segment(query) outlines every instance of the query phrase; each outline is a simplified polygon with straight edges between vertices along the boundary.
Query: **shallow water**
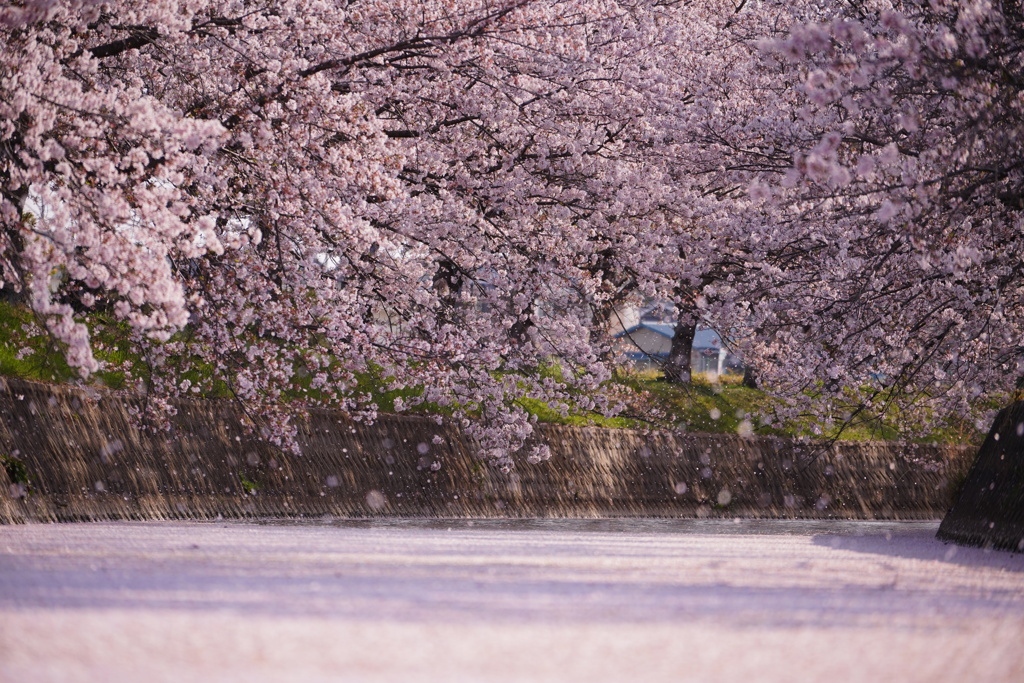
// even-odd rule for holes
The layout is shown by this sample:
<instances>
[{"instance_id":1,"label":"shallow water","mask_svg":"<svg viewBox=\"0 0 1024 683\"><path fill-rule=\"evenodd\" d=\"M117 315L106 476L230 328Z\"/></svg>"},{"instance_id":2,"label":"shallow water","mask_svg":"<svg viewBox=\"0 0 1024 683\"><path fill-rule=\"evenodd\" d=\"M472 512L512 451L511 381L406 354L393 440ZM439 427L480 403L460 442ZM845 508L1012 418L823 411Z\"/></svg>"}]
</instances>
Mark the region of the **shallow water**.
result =
<instances>
[{"instance_id":1,"label":"shallow water","mask_svg":"<svg viewBox=\"0 0 1024 683\"><path fill-rule=\"evenodd\" d=\"M672 519L610 518L591 519L563 518L523 519L401 518L339 519L328 517L315 518L278 518L244 522L231 521L227 523L256 524L272 526L318 526L373 529L494 530L516 532L539 531L571 533L682 534L720 535L814 535L823 534L860 536L911 533L936 533L939 520L892 521L796 519L790 520L768 519Z\"/></svg>"},{"instance_id":2,"label":"shallow water","mask_svg":"<svg viewBox=\"0 0 1024 683\"><path fill-rule=\"evenodd\" d=\"M494 520L315 520L37 524L0 527L0 681L431 681L655 681L905 681L1024 681L1024 555L947 545L933 538L938 522L593 519Z\"/></svg>"}]
</instances>

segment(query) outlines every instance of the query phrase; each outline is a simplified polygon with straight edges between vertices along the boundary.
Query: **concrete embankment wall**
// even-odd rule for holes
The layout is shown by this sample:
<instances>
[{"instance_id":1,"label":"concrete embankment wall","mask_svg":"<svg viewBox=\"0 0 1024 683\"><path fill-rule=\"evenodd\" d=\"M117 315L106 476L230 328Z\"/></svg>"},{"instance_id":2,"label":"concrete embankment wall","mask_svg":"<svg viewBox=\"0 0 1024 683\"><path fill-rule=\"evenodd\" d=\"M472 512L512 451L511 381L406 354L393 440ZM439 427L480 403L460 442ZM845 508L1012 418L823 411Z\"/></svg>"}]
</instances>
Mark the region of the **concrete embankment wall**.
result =
<instances>
[{"instance_id":1,"label":"concrete embankment wall","mask_svg":"<svg viewBox=\"0 0 1024 683\"><path fill-rule=\"evenodd\" d=\"M545 426L539 432L553 453L550 460L532 465L522 458L511 472L503 472L476 457L474 444L454 425L414 416L383 416L373 425L356 423L329 411L314 411L300 426L301 455L286 454L245 434L236 405L227 401L180 401L169 432L139 431L132 426L130 408L137 399L20 381L0 381L0 452L6 468L0 469L0 521L308 516L557 517L644 516L676 517L711 516L886 518L891 519L937 518L945 514L976 452L971 448L890 443L840 443L826 449L785 439L696 434L684 435L650 434L641 431Z\"/></svg>"}]
</instances>

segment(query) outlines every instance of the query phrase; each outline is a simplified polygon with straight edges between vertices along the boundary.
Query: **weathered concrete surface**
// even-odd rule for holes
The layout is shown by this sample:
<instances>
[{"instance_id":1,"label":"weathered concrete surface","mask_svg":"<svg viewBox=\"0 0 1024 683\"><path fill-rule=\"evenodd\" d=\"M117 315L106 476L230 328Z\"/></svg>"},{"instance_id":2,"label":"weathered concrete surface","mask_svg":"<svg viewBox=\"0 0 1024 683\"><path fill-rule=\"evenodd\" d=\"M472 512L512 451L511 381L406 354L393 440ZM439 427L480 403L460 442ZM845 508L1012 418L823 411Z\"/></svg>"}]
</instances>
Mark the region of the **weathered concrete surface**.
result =
<instances>
[{"instance_id":1,"label":"weathered concrete surface","mask_svg":"<svg viewBox=\"0 0 1024 683\"><path fill-rule=\"evenodd\" d=\"M474 444L454 425L413 416L384 416L374 425L355 423L336 413L314 410L300 426L301 456L282 453L245 433L237 406L227 401L179 401L168 432L144 432L133 428L129 410L139 399L7 379L0 387L0 453L23 469L20 482L0 479L0 521L308 516L553 517L660 516L832 517L905 519L941 517L952 503L952 494L968 468L973 449L890 443L840 443L819 453L814 445L780 439L698 434L686 435L648 434L640 431L544 426L539 433L552 449L552 459L535 465L521 460L512 472L504 473L477 458Z\"/></svg>"},{"instance_id":2,"label":"weathered concrete surface","mask_svg":"<svg viewBox=\"0 0 1024 683\"><path fill-rule=\"evenodd\" d=\"M944 519L938 532L939 538L969 545L990 546L1024 552L1024 402L1017 402L999 413L966 478L958 499Z\"/></svg>"}]
</instances>

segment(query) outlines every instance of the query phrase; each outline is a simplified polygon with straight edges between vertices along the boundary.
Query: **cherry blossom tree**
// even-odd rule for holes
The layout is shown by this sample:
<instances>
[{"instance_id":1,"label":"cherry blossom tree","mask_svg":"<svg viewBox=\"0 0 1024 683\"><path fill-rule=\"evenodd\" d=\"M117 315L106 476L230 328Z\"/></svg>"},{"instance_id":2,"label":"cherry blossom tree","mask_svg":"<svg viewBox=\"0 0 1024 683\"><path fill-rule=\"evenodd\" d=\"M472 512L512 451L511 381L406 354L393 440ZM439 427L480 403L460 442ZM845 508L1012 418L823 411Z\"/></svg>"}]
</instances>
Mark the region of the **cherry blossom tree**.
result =
<instances>
[{"instance_id":1,"label":"cherry blossom tree","mask_svg":"<svg viewBox=\"0 0 1024 683\"><path fill-rule=\"evenodd\" d=\"M337 406L356 413L372 407L372 397L354 394L360 373L376 372L393 388L423 386L421 399L485 419L475 427L482 442L499 461L532 430L517 399L524 395L582 406L608 410L596 388L609 374L587 332L593 311L603 309L608 270L600 266L601 253L637 254L645 249L635 232L660 217L656 199L667 191L655 172L644 177L645 158L630 143L645 136L642 91L655 76L643 73L644 54L656 47L669 8L602 2L393 3L389 2L26 2L4 8L4 228L4 287L20 288L84 374L97 369L77 307L102 306L129 324L149 366L145 386L154 399L202 389L198 382L226 381L235 397L257 409L267 437L288 441L288 411L278 410L285 395L304 393L306 403ZM566 367L559 382L536 371L553 357Z\"/></svg>"},{"instance_id":2,"label":"cherry blossom tree","mask_svg":"<svg viewBox=\"0 0 1024 683\"><path fill-rule=\"evenodd\" d=\"M895 402L924 401L931 416L965 410L977 396L1007 390L1020 370L1021 92L1019 3L752 2L585 0L391 1L23 0L0 8L4 45L0 66L0 275L5 290L19 290L84 375L97 369L82 311L102 309L126 325L148 366L142 380L155 416L170 409L165 399L226 384L266 437L290 445L292 412L321 404L372 418L375 397L360 392L367 374L411 401L434 404L467 423L491 458L504 465L533 432L522 397L612 413L616 397L600 390L610 375L609 341L600 332L613 305L630 295L671 298L690 324L715 324L798 413L813 407L822 420Z\"/></svg>"},{"instance_id":3,"label":"cherry blossom tree","mask_svg":"<svg viewBox=\"0 0 1024 683\"><path fill-rule=\"evenodd\" d=\"M1008 395L1022 376L1019 259L1022 222L1022 28L1020 3L928 2L743 3L720 11L688 4L685 40L660 44L655 69L671 89L646 89L647 124L658 131L660 145L644 152L670 177L677 199L661 207L672 217L645 235L647 277L638 279L678 303L680 336L701 319L723 331L783 402L779 417L810 416L824 424L849 422L860 414L899 415L911 427L927 431L948 415L985 418L992 405L978 398Z\"/></svg>"},{"instance_id":4,"label":"cherry blossom tree","mask_svg":"<svg viewBox=\"0 0 1024 683\"><path fill-rule=\"evenodd\" d=\"M979 396L1008 395L1022 375L1022 296L1019 258L1024 232L1024 25L1019 2L934 1L929 3L849 2L814 21L794 22L785 36L763 35L757 69L776 82L776 89L764 89L776 116L754 118L741 136L731 138L733 166L741 168L752 205L746 219L758 243L750 245L745 269L747 324L758 338L749 351L774 385L794 396L827 397L840 407L832 414L841 419L844 411L881 411L914 403L921 418L979 414Z\"/></svg>"}]
</instances>

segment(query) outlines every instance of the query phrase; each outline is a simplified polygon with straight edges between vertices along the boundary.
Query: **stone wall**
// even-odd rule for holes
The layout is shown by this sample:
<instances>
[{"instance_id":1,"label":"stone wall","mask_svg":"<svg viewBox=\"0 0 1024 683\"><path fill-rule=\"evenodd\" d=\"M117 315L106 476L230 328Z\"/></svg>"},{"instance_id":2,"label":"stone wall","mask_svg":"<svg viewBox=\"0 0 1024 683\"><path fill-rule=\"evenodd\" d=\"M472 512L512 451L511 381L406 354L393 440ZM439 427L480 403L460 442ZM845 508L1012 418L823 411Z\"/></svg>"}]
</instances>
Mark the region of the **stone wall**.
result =
<instances>
[{"instance_id":1,"label":"stone wall","mask_svg":"<svg viewBox=\"0 0 1024 683\"><path fill-rule=\"evenodd\" d=\"M327 411L313 411L300 427L301 456L283 453L245 434L237 407L229 401L179 401L170 432L149 433L133 428L128 410L142 399L13 380L0 381L0 449L6 468L0 470L0 521L310 516L547 517L652 516L937 518L946 513L974 455L974 448L874 442L840 443L828 448L782 439L699 434L671 435L628 430L543 426L539 435L551 446L552 459L535 465L522 459L511 472L503 472L476 457L474 444L453 425L415 416L384 416L370 426Z\"/></svg>"}]
</instances>

